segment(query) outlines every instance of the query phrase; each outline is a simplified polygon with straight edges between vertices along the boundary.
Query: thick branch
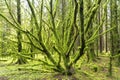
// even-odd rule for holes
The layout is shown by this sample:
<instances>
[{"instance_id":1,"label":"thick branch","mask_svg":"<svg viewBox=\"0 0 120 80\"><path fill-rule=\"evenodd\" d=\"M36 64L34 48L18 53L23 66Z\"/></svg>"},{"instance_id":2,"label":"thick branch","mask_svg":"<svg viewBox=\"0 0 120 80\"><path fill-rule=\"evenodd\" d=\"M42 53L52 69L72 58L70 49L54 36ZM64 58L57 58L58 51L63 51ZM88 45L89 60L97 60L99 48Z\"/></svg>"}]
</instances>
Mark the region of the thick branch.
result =
<instances>
[{"instance_id":1,"label":"thick branch","mask_svg":"<svg viewBox=\"0 0 120 80\"><path fill-rule=\"evenodd\" d=\"M81 28L81 45L80 52L77 56L73 62L74 63L76 63L79 59L84 53L85 44L85 40L84 35L85 35L84 30L84 11L83 0L80 0L80 14L79 12L80 16Z\"/></svg>"}]
</instances>

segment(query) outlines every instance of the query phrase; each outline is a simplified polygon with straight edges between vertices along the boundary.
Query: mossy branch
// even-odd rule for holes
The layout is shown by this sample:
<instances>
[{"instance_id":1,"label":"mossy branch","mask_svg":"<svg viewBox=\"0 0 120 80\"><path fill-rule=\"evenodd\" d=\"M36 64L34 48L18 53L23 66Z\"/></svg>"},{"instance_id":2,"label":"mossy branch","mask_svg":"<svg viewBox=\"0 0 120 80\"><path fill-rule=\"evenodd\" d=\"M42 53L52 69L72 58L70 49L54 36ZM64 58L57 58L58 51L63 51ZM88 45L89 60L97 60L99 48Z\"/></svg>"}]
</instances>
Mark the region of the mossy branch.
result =
<instances>
[{"instance_id":1,"label":"mossy branch","mask_svg":"<svg viewBox=\"0 0 120 80\"><path fill-rule=\"evenodd\" d=\"M27 0L29 6L33 16L35 23L37 29L39 29L39 25L38 24L37 19L33 6L30 1L31 0Z\"/></svg>"},{"instance_id":2,"label":"mossy branch","mask_svg":"<svg viewBox=\"0 0 120 80\"><path fill-rule=\"evenodd\" d=\"M40 59L36 59L22 54L18 53L17 52L18 55L24 57L24 58L33 60L42 62L43 63L48 66L53 66L54 68L54 65L52 65Z\"/></svg>"},{"instance_id":3,"label":"mossy branch","mask_svg":"<svg viewBox=\"0 0 120 80\"><path fill-rule=\"evenodd\" d=\"M79 10L80 18L81 26L80 24L81 29L80 27L81 31L80 29L81 33L81 47L78 54L73 61L73 62L70 63L71 66L74 62L76 64L79 59L84 53L85 44L85 40L84 35L85 37L84 28L84 5L82 4L84 4L83 0L78 1L81 3L79 3L80 5L80 9L79 7L80 12Z\"/></svg>"},{"instance_id":4,"label":"mossy branch","mask_svg":"<svg viewBox=\"0 0 120 80\"><path fill-rule=\"evenodd\" d=\"M9 11L9 13L13 20L17 26L16 27L22 28L19 26L21 26L18 22L13 15L9 6L6 0L5 1L6 5ZM6 20L8 21L7 18ZM5 16L4 17L5 19Z\"/></svg>"},{"instance_id":5,"label":"mossy branch","mask_svg":"<svg viewBox=\"0 0 120 80\"><path fill-rule=\"evenodd\" d=\"M99 1L95 4L97 5L94 5L90 12L91 12L86 25L85 34L87 32L90 26L92 19L94 19L95 14L97 10L99 7L101 0L97 0Z\"/></svg>"}]
</instances>

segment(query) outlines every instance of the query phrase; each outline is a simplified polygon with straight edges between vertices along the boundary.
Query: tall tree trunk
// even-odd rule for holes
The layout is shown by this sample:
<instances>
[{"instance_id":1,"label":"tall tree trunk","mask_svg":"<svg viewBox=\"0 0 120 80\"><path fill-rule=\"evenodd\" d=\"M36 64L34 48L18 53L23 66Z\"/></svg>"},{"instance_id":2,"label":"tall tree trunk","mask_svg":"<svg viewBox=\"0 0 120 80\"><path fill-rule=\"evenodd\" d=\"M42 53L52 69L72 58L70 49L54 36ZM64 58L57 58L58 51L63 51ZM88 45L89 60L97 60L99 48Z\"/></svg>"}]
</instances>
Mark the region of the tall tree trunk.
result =
<instances>
[{"instance_id":1,"label":"tall tree trunk","mask_svg":"<svg viewBox=\"0 0 120 80\"><path fill-rule=\"evenodd\" d=\"M79 0L80 4L79 12L80 16L80 24L81 22L80 27L81 31L80 29L81 33L81 38L80 41L81 39L80 43L81 41L81 46L79 54L78 54L73 63L77 63L77 62L82 55L84 54L85 44L85 38L84 25L84 1L83 0Z\"/></svg>"},{"instance_id":2,"label":"tall tree trunk","mask_svg":"<svg viewBox=\"0 0 120 80\"><path fill-rule=\"evenodd\" d=\"M66 3L65 0L62 0L62 21L64 21L65 17L65 7ZM63 37L62 42L62 46L64 43L64 34L65 30L64 32L65 28L65 24L63 22L62 31L62 39Z\"/></svg>"},{"instance_id":3,"label":"tall tree trunk","mask_svg":"<svg viewBox=\"0 0 120 80\"><path fill-rule=\"evenodd\" d=\"M118 7L117 0L114 0L114 23L116 27L114 31L114 38L115 40L114 41L115 45L114 43L115 48L115 52L118 56L120 47L119 44L120 44L119 41L120 38L119 33L118 20L119 22L118 17ZM116 65L117 64L119 67L120 65L120 55L117 59Z\"/></svg>"},{"instance_id":4,"label":"tall tree trunk","mask_svg":"<svg viewBox=\"0 0 120 80\"><path fill-rule=\"evenodd\" d=\"M113 35L113 31L111 31L110 33L110 37L111 41L110 39L111 46L111 50L110 48L111 53L109 65L109 76L112 76L112 63L113 57L112 59L114 51L114 46ZM113 0L110 0L110 15L111 13L110 20L110 27L113 27Z\"/></svg>"},{"instance_id":5,"label":"tall tree trunk","mask_svg":"<svg viewBox=\"0 0 120 80\"><path fill-rule=\"evenodd\" d=\"M90 61L88 60L93 60L91 61L95 60L95 55L94 46L94 42L93 42L88 45L89 47L88 54L87 52L88 62ZM93 21L94 20L91 20L90 25L90 29L88 31L88 38L90 38L93 34L94 29L93 28L93 23L92 25ZM92 1L90 0L88 0L87 4L88 8L87 11L90 9Z\"/></svg>"},{"instance_id":6,"label":"tall tree trunk","mask_svg":"<svg viewBox=\"0 0 120 80\"><path fill-rule=\"evenodd\" d=\"M108 9L106 5L105 11L104 11L106 15L106 19L105 28L106 31L108 28L108 15L107 11ZM105 36L105 51L108 52L108 33L106 33Z\"/></svg>"},{"instance_id":7,"label":"tall tree trunk","mask_svg":"<svg viewBox=\"0 0 120 80\"><path fill-rule=\"evenodd\" d=\"M31 54L32 52L31 57L34 58L35 56L35 54L33 54L34 49L34 45L33 47L32 42L30 46L31 46L30 49ZM30 26L34 26L33 16L31 14L31 25ZM33 35L34 30L33 27L32 27L30 31ZM34 0L32 0L32 4L34 7Z\"/></svg>"},{"instance_id":8,"label":"tall tree trunk","mask_svg":"<svg viewBox=\"0 0 120 80\"><path fill-rule=\"evenodd\" d=\"M20 0L17 0L17 20L20 25L21 25L21 10L20 6L21 4ZM22 52L22 41L21 43L22 36L19 30L17 32L18 45L18 51L19 53ZM18 57L18 61L15 63L22 64L26 63L26 61L23 57L19 56Z\"/></svg>"},{"instance_id":9,"label":"tall tree trunk","mask_svg":"<svg viewBox=\"0 0 120 80\"><path fill-rule=\"evenodd\" d=\"M101 54L103 50L103 37L104 36L100 35L99 40L99 48ZM101 7L99 7L99 13L98 14L99 26L101 22L101 17L102 13L101 10L102 12ZM102 31L102 26L99 31L99 34L101 34L103 30Z\"/></svg>"}]
</instances>

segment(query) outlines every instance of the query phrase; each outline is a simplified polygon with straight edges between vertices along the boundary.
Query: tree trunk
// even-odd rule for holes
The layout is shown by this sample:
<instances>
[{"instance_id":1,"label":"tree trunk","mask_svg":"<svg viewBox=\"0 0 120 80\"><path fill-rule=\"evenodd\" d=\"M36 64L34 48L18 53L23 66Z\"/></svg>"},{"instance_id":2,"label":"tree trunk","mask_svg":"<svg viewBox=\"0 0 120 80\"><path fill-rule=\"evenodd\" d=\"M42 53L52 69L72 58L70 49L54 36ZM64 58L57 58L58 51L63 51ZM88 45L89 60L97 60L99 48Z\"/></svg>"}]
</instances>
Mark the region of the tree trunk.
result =
<instances>
[{"instance_id":1,"label":"tree trunk","mask_svg":"<svg viewBox=\"0 0 120 80\"><path fill-rule=\"evenodd\" d=\"M17 0L17 20L20 25L21 25L21 10L20 6L21 4L20 0ZM19 30L17 32L18 45L18 51L19 53L22 52L22 41L21 43L22 36ZM24 57L19 56L18 59L19 60L15 63L22 64L26 63L26 59L22 58Z\"/></svg>"},{"instance_id":2,"label":"tree trunk","mask_svg":"<svg viewBox=\"0 0 120 80\"><path fill-rule=\"evenodd\" d=\"M110 35L111 41L110 39L111 45L111 50L110 48L111 53L109 65L109 76L112 76L112 65L113 67L112 62L113 58L112 57L114 52L114 48L113 44L114 46L113 37L113 30L112 32L111 30ZM113 10L112 6L113 8L113 4L112 0L110 0L110 10L111 16L110 23L110 27L113 27L113 22L112 24L113 20L113 16L112 18L113 13L112 9Z\"/></svg>"},{"instance_id":3,"label":"tree trunk","mask_svg":"<svg viewBox=\"0 0 120 80\"><path fill-rule=\"evenodd\" d=\"M94 61L95 59L95 55L94 46L94 42L93 42L88 45L89 47L88 54L87 52L88 62L90 61L88 60ZM90 29L88 31L88 40L93 34L94 30L93 27L93 23L92 25L93 21L94 20L91 20L90 25ZM88 9L87 7L87 11L90 9L92 1L91 3L91 0L88 0L87 5Z\"/></svg>"},{"instance_id":4,"label":"tree trunk","mask_svg":"<svg viewBox=\"0 0 120 80\"><path fill-rule=\"evenodd\" d=\"M107 11L108 9L106 5L105 11L106 17L105 30L109 29L108 28L108 17L107 19L108 16ZM108 33L106 33L105 36L105 51L108 52Z\"/></svg>"},{"instance_id":5,"label":"tree trunk","mask_svg":"<svg viewBox=\"0 0 120 80\"><path fill-rule=\"evenodd\" d=\"M32 42L30 46L31 46L30 49L31 54L32 52L31 57L34 58L35 58L35 54L33 54L34 49L34 45L33 47ZM33 16L31 14L31 25L30 26L34 26ZM34 31L33 27L32 27L30 31L34 36L33 31L34 33ZM34 7L34 0L32 0L32 4Z\"/></svg>"},{"instance_id":6,"label":"tree trunk","mask_svg":"<svg viewBox=\"0 0 120 80\"><path fill-rule=\"evenodd\" d=\"M101 54L103 50L103 37L104 36L100 35L99 40L99 48ZM99 7L99 11L98 16L99 26L101 22L101 16L102 14L101 10L102 12L101 7ZM102 31L102 26L99 30L99 34L101 34L103 30Z\"/></svg>"}]
</instances>

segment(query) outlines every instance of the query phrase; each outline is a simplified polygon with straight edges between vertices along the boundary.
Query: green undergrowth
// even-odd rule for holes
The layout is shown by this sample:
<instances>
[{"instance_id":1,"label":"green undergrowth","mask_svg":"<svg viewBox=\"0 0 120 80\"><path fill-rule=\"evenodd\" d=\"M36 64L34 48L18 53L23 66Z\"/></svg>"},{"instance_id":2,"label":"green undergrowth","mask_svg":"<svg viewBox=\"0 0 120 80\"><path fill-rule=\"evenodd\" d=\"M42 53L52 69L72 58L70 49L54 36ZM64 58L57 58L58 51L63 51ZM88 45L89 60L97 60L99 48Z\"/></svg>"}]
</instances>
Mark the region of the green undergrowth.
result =
<instances>
[{"instance_id":1,"label":"green undergrowth","mask_svg":"<svg viewBox=\"0 0 120 80\"><path fill-rule=\"evenodd\" d=\"M8 62L2 62L1 60L0 65L0 80L120 80L120 75L119 77L120 72L120 68L115 66L113 66L113 75L112 77L108 76L109 59L108 56L102 56L100 57L93 62L92 61L87 63L87 61L84 61L81 66L80 68L76 69L76 73L75 74L71 76L67 76L57 73L54 72L44 65L39 62L35 61L29 61L29 63L27 64L22 65L14 64L8 64Z\"/></svg>"}]
</instances>

